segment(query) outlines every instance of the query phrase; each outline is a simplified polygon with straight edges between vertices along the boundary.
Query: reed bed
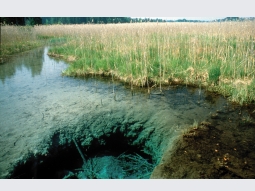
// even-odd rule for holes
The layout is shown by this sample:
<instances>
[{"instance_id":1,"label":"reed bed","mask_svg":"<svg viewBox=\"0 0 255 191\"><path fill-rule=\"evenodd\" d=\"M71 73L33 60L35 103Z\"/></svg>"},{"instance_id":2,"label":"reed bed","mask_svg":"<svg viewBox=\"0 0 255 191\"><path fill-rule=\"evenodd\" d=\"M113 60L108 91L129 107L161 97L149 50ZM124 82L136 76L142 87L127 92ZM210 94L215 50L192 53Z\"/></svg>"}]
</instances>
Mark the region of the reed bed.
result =
<instances>
[{"instance_id":1,"label":"reed bed","mask_svg":"<svg viewBox=\"0 0 255 191\"><path fill-rule=\"evenodd\" d=\"M55 25L50 26L52 31L56 31L57 36L68 36L68 41L63 45L51 49L50 54L64 58L72 63L68 69L64 71L64 75L75 76L80 76L93 73L96 74L113 75L119 79L128 82L133 85L148 86L153 83L158 85L172 83L193 84L206 87L210 90L220 92L226 96L230 96L230 100L241 103L249 103L255 101L255 82L254 78L255 70L254 60L255 46L255 23L251 21L247 22L202 23L142 23L122 24L92 25L67 25L63 26Z\"/></svg>"},{"instance_id":2,"label":"reed bed","mask_svg":"<svg viewBox=\"0 0 255 191\"><path fill-rule=\"evenodd\" d=\"M118 24L108 24L62 25L34 26L34 35L46 38L65 38L65 43L51 48L49 54L52 56L59 57L71 62L69 68L63 72L64 75L73 76L81 76L91 74L100 74L112 76L133 85L150 87L152 84L157 85L173 83L190 84L207 87L209 90L216 91L230 98L230 100L241 104L254 102L255 98L255 79L254 81L255 69L254 59L255 51L255 21L244 21L246 22L200 23L140 23Z\"/></svg>"},{"instance_id":3,"label":"reed bed","mask_svg":"<svg viewBox=\"0 0 255 191\"><path fill-rule=\"evenodd\" d=\"M44 26L24 26L6 25L2 25L0 26L1 32L0 45L0 64L5 63L8 57L14 54L22 52L46 45L58 44L62 43L65 39L63 37L63 32L60 33L62 37L58 36L58 32L50 30L48 29L52 28L49 26L45 28Z\"/></svg>"},{"instance_id":4,"label":"reed bed","mask_svg":"<svg viewBox=\"0 0 255 191\"><path fill-rule=\"evenodd\" d=\"M29 26L16 26L6 25L0 27L1 29L1 45L0 58L2 59L7 56L17 53L32 49L34 48L42 45L41 41L39 41L38 37L35 32L33 27Z\"/></svg>"}]
</instances>

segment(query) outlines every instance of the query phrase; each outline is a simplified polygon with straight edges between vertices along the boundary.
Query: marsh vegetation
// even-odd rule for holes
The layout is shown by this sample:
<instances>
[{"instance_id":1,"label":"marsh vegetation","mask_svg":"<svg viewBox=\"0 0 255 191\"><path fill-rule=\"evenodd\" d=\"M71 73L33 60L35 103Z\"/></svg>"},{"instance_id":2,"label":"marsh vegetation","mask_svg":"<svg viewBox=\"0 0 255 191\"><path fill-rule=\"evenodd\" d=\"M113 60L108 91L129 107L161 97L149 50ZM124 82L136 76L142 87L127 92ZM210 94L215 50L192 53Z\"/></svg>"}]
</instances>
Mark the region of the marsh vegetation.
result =
<instances>
[{"instance_id":1,"label":"marsh vegetation","mask_svg":"<svg viewBox=\"0 0 255 191\"><path fill-rule=\"evenodd\" d=\"M64 59L72 63L67 70L63 71L63 75L72 76L82 76L90 74L99 74L108 75L129 83L132 85L151 87L151 85L157 85L173 83L189 84L206 87L209 90L215 91L227 96L230 100L241 104L254 102L255 98L255 82L254 78L255 72L255 34L254 36L255 25L254 21L245 21L245 22L203 23L140 23L118 24L106 24L66 25L54 25L27 27L4 26L1 28L3 37L1 56L28 49L40 45L41 39L54 39L53 42L62 39L66 43L59 44L51 48L49 55Z\"/></svg>"},{"instance_id":2,"label":"marsh vegetation","mask_svg":"<svg viewBox=\"0 0 255 191\"><path fill-rule=\"evenodd\" d=\"M47 44L51 46L13 56L0 66L1 87L3 91L0 101L1 132L0 177L35 178L53 174L59 170L66 172L67 178L75 173L76 178L121 178L125 177L148 178L155 165L159 168L166 168L166 172L175 172L168 168L172 166L182 170L179 174L170 174L150 177L207 178L230 177L253 178L254 156L254 104L255 99L254 78L254 21L241 22L209 23L152 23L65 25L54 25L29 27L1 26L2 43L1 50L1 62L13 54ZM210 93L206 90L217 92L240 104L249 104L247 106L232 108L232 105L216 93ZM76 163L77 157L79 165L74 167L65 163L57 169L47 168L62 162ZM82 160L73 142L74 137L86 157ZM175 161L181 166L193 163L198 165L183 171ZM180 153L181 159L172 157L170 153ZM211 172L205 172L213 165L217 167ZM231 156L227 163L223 161L225 156ZM237 168L244 169L241 173L232 170ZM186 88L185 85L196 86L200 88ZM58 59L69 61L68 66ZM186 143L191 147L186 152ZM144 169L140 174L135 169ZM175 144L176 139L184 141ZM102 153L107 147L108 153ZM65 76L72 76L78 78L70 78ZM111 173L118 171L118 175ZM230 176L223 176L226 172ZM132 149L127 154L127 149ZM109 164L115 164L114 168ZM204 168L204 172L198 170ZM59 59L51 58L48 55ZM199 174L189 174L194 172Z\"/></svg>"},{"instance_id":3,"label":"marsh vegetation","mask_svg":"<svg viewBox=\"0 0 255 191\"><path fill-rule=\"evenodd\" d=\"M230 96L230 100L241 104L253 102L255 98L255 88L254 74L255 70L254 59L255 47L254 22L228 22L224 23L147 23L96 25L83 25L53 26L47 27L52 33L51 35L67 36L67 42L50 50L50 55L60 57L73 63L62 74L72 76L81 76L89 74L100 74L109 75L134 85L143 86L158 85L171 83L194 84L198 86L204 86L213 91L216 91L226 96Z\"/></svg>"}]
</instances>

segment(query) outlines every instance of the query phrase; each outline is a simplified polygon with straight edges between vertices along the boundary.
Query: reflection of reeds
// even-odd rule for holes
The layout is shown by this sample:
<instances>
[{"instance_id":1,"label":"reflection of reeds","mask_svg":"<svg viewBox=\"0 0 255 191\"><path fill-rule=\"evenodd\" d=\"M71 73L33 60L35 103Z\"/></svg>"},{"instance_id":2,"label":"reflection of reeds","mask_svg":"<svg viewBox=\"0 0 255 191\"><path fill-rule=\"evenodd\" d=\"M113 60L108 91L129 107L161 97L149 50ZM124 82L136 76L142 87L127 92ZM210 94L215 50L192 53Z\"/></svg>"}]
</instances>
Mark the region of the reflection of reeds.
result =
<instances>
[{"instance_id":1,"label":"reflection of reeds","mask_svg":"<svg viewBox=\"0 0 255 191\"><path fill-rule=\"evenodd\" d=\"M213 90L234 95L233 101L241 101L240 97L249 102L255 99L254 90L249 86L249 95L244 93L240 94L235 94L233 90L234 84L225 84L227 80L235 79L244 80L246 79L253 80L255 71L254 56L255 37L254 32L255 27L254 22L248 21L246 22L204 23L143 23L95 25L55 25L49 26L50 34L60 36L68 36L69 39L65 45L53 48L51 52L63 55L78 58L73 63L65 72L66 75L85 75L88 73L99 73L107 75L114 75L114 77L130 83L132 88L133 85L147 86L152 82L158 84L160 89L162 84L170 82L192 84L200 84L208 86ZM43 35L47 34L46 30L47 26L37 28ZM224 88L228 85L232 88Z\"/></svg>"},{"instance_id":2,"label":"reflection of reeds","mask_svg":"<svg viewBox=\"0 0 255 191\"><path fill-rule=\"evenodd\" d=\"M60 56L73 64L62 74L72 76L80 76L88 74L93 74L112 75L112 77L117 78L130 83L132 89L133 85L148 86L152 83L159 85L160 89L162 84L167 83L176 83L193 84L207 86L210 90L217 91L225 95L231 95L230 99L239 103L250 102L255 99L254 81L255 71L255 25L254 21L247 21L243 22L205 23L140 23L96 25L92 24L82 25L48 25L23 28L8 26L1 27L2 37L2 43L6 45L10 39L7 33L10 31L10 35L18 32L16 36L25 35L24 39L34 39L65 38L65 44L55 47L50 50L51 55Z\"/></svg>"}]
</instances>

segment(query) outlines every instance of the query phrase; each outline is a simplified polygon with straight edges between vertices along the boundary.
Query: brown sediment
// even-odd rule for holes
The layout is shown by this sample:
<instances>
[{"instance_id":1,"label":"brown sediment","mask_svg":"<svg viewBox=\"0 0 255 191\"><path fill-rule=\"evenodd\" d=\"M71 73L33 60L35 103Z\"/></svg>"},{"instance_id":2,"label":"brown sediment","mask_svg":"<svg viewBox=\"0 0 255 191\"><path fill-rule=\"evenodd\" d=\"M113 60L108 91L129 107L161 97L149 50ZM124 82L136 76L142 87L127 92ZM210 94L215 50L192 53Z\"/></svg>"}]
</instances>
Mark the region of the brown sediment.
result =
<instances>
[{"instance_id":1,"label":"brown sediment","mask_svg":"<svg viewBox=\"0 0 255 191\"><path fill-rule=\"evenodd\" d=\"M167 178L217 178L232 178L244 178L248 179L255 178L255 144L254 146L255 134L254 132L255 128L254 116L255 106L250 105L243 110L239 105L231 109L227 107L225 111L218 111L211 116L218 116L217 118L213 117L207 121L201 122L197 128L192 127L188 132L184 133L182 137L177 141L173 149L172 148L165 152L159 165L154 170L150 178L158 179ZM243 116L249 114L248 118ZM245 115L243 111L247 112Z\"/></svg>"},{"instance_id":2,"label":"brown sediment","mask_svg":"<svg viewBox=\"0 0 255 191\"><path fill-rule=\"evenodd\" d=\"M53 53L55 52L51 53L48 53L48 55L52 57L59 58L66 60L68 62L74 62L77 58L75 56L71 55L67 56L61 54Z\"/></svg>"},{"instance_id":3,"label":"brown sediment","mask_svg":"<svg viewBox=\"0 0 255 191\"><path fill-rule=\"evenodd\" d=\"M52 57L59 58L64 58L64 55L53 53L48 53L46 54Z\"/></svg>"}]
</instances>

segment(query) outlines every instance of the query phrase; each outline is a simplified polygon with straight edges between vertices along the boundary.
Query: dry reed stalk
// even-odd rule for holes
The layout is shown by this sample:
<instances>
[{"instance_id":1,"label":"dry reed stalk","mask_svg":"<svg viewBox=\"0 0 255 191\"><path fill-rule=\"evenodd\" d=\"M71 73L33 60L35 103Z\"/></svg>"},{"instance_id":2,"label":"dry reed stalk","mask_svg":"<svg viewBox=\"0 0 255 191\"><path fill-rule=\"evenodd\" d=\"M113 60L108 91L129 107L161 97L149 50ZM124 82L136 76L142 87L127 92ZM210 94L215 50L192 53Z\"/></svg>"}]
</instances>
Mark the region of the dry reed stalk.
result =
<instances>
[{"instance_id":1,"label":"dry reed stalk","mask_svg":"<svg viewBox=\"0 0 255 191\"><path fill-rule=\"evenodd\" d=\"M250 80L254 80L255 63L254 58L255 26L254 21L249 21L245 22L203 23L154 23L102 24L96 25L92 24L80 25L59 25L35 26L33 29L33 37L39 36L66 37L66 43L60 47L59 54L65 54L66 58L75 63L82 62L78 68L74 68L66 72L67 75L84 75L87 73L109 73L121 79L129 82L131 86L136 85L147 86L149 81L153 81L159 84L161 90L161 85L169 80L186 79L186 83L199 83L210 84L211 76L215 75L215 79L240 79L248 78ZM2 45L12 42L11 37L20 34L17 27L2 28ZM186 76L188 67L194 68L194 76ZM209 78L201 77L208 73ZM218 74L214 73L218 70Z\"/></svg>"}]
</instances>

